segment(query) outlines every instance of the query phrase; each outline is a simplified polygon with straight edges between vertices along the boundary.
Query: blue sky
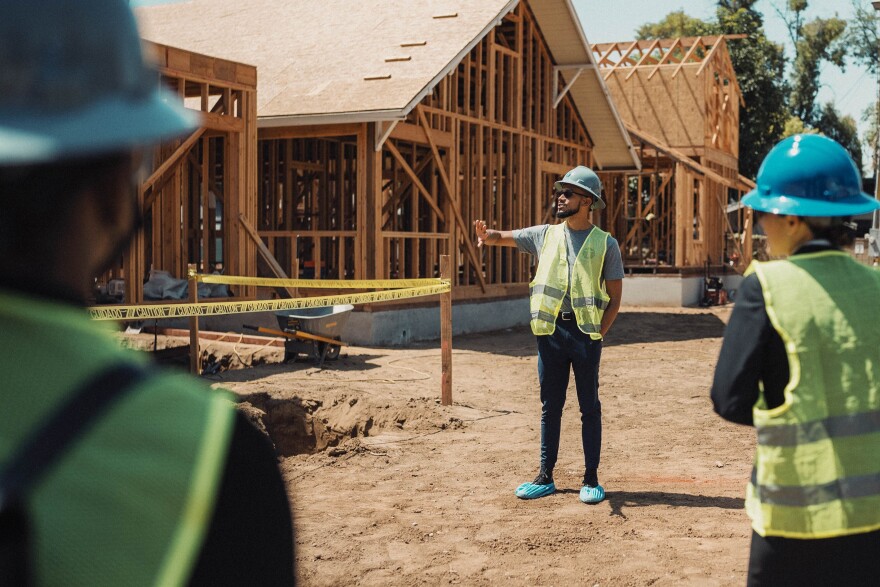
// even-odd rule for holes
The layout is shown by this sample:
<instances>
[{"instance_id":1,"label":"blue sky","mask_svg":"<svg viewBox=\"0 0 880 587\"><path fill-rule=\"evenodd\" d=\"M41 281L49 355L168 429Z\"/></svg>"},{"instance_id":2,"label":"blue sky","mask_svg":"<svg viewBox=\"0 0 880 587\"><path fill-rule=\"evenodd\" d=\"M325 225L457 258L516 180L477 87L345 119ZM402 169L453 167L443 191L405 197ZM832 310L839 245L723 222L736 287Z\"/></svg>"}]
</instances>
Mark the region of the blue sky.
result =
<instances>
[{"instance_id":1,"label":"blue sky","mask_svg":"<svg viewBox=\"0 0 880 587\"><path fill-rule=\"evenodd\" d=\"M610 9L612 3L606 0L572 0L588 39L592 43L632 40L635 36L635 30L645 23L658 21L671 12L683 9L688 15L706 20L714 20L716 0L667 1L653 0L626 0L626 15L620 10ZM878 80L863 67L848 63L844 73L834 66L825 64L821 72L820 103L833 102L840 113L852 116L856 120L862 137L867 124L861 121L862 114L877 97ZM773 6L784 10L787 0L760 0L756 5L756 9L763 14L765 31L770 39L785 46L787 57L791 58L794 53L783 21ZM835 15L848 20L854 12L851 0L811 0L806 13L807 21L817 17L829 17ZM859 2L870 9L870 1ZM870 169L869 161L865 161L865 170Z\"/></svg>"}]
</instances>

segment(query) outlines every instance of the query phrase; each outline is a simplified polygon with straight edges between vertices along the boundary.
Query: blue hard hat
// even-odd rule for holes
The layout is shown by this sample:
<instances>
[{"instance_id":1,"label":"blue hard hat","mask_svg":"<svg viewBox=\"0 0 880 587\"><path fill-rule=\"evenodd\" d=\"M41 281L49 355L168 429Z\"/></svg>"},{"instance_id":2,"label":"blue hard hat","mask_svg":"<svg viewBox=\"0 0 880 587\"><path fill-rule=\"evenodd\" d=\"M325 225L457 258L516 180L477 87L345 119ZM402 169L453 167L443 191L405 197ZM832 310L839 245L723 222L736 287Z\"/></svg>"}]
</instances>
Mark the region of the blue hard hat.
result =
<instances>
[{"instance_id":1,"label":"blue hard hat","mask_svg":"<svg viewBox=\"0 0 880 587\"><path fill-rule=\"evenodd\" d=\"M755 189L751 191L743 198L742 203L755 210L774 214L813 217L854 216L880 209L880 201L862 192L860 175L848 152L836 141L820 135L793 135L778 143L766 156L758 172Z\"/></svg>"},{"instance_id":2,"label":"blue hard hat","mask_svg":"<svg viewBox=\"0 0 880 587\"><path fill-rule=\"evenodd\" d=\"M567 186L581 189L593 196L592 210L603 209L607 206L602 196L602 186L601 181L597 174L591 169L585 166L577 166L566 173L561 180L554 183L554 190L560 190Z\"/></svg>"},{"instance_id":3,"label":"blue hard hat","mask_svg":"<svg viewBox=\"0 0 880 587\"><path fill-rule=\"evenodd\" d=\"M145 64L134 16L125 0L23 0L3 2L0 20L0 165L20 165L45 163L71 157L86 156L152 144L193 130L198 124L197 114L183 107L178 97L159 89L158 75Z\"/></svg>"}]
</instances>

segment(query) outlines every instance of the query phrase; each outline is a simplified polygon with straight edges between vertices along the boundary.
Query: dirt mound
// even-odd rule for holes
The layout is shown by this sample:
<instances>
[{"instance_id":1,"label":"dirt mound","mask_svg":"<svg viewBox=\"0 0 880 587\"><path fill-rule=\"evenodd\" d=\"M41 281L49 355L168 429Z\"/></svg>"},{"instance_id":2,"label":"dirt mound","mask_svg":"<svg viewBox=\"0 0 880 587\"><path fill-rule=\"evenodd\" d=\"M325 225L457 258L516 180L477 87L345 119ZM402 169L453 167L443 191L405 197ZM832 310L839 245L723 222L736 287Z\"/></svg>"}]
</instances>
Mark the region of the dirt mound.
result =
<instances>
[{"instance_id":1,"label":"dirt mound","mask_svg":"<svg viewBox=\"0 0 880 587\"><path fill-rule=\"evenodd\" d=\"M284 358L284 349L280 346L274 346L270 338L263 344L248 344L241 341L246 337L238 333L225 333L219 340L201 339L200 350L203 372L209 375L230 370L246 369L262 365L281 363ZM157 362L166 366L189 369L189 337L172 335L141 333L118 333L120 343L125 347L150 353Z\"/></svg>"},{"instance_id":2,"label":"dirt mound","mask_svg":"<svg viewBox=\"0 0 880 587\"><path fill-rule=\"evenodd\" d=\"M337 446L347 439L365 437L381 432L399 430L414 431L439 430L463 425L461 419L438 411L438 401L425 398L411 398L405 404L389 403L379 403L349 394L340 393L321 399L312 399L297 397L275 397L265 391L243 395L239 408L262 430L271 438L280 456L314 453Z\"/></svg>"}]
</instances>

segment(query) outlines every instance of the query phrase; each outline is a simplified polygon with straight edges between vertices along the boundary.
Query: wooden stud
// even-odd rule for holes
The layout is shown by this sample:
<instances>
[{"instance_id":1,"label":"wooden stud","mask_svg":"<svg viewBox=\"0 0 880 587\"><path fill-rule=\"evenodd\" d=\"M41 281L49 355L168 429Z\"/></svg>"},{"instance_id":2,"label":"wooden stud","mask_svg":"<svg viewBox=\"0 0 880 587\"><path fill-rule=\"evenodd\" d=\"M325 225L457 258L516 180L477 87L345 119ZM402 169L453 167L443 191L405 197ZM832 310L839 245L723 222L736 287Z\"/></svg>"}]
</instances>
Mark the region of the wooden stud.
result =
<instances>
[{"instance_id":1,"label":"wooden stud","mask_svg":"<svg viewBox=\"0 0 880 587\"><path fill-rule=\"evenodd\" d=\"M190 344L190 372L195 375L201 375L201 360L199 338L199 324L197 315L189 318ZM198 271L197 263L188 265L188 285L189 303L198 303L198 282L195 277Z\"/></svg>"},{"instance_id":2,"label":"wooden stud","mask_svg":"<svg viewBox=\"0 0 880 587\"><path fill-rule=\"evenodd\" d=\"M441 365L441 405L452 405L452 294L451 290L440 295ZM440 255L440 278L452 282L452 269L449 255Z\"/></svg>"}]
</instances>

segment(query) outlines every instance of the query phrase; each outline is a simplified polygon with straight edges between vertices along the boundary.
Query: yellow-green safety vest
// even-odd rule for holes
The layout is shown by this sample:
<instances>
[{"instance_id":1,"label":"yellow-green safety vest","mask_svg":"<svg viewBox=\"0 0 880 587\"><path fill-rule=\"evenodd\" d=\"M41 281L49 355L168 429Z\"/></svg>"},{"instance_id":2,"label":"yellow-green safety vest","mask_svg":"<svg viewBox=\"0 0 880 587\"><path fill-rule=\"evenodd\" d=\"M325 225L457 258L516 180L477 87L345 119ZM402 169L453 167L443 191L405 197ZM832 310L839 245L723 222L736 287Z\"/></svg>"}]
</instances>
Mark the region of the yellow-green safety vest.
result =
<instances>
[{"instance_id":1,"label":"yellow-green safety vest","mask_svg":"<svg viewBox=\"0 0 880 587\"><path fill-rule=\"evenodd\" d=\"M752 264L752 268L760 281L770 322L783 339L789 363L790 379L784 391L784 404L768 410L762 394L753 411L757 440L755 463L745 505L755 531L762 536L814 539L842 536L880 529L880 301L880 272L860 264L841 251L825 251L794 256L786 260Z\"/></svg>"},{"instance_id":2,"label":"yellow-green safety vest","mask_svg":"<svg viewBox=\"0 0 880 587\"><path fill-rule=\"evenodd\" d=\"M568 256L564 224L549 226L546 232L535 276L530 285L531 328L535 335L551 335L555 330L555 323L565 294L569 289L569 275ZM605 289L602 273L607 245L608 233L594 226L577 255L575 264L571 271L571 281L570 294L572 309L579 329L595 340L601 340L601 320L610 298Z\"/></svg>"},{"instance_id":3,"label":"yellow-green safety vest","mask_svg":"<svg viewBox=\"0 0 880 587\"><path fill-rule=\"evenodd\" d=\"M135 386L86 430L28 495L27 506L33 535L32 552L36 586L175 586L188 584L213 516L215 502L230 445L235 409L227 392L212 390L184 373L153 375ZM6 463L28 433L85 380L120 362L147 361L146 356L122 349L110 334L109 326L91 321L82 308L25 297L0 290L0 370L4 378L0 416L0 464Z\"/></svg>"}]
</instances>

